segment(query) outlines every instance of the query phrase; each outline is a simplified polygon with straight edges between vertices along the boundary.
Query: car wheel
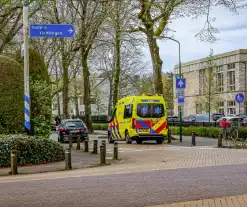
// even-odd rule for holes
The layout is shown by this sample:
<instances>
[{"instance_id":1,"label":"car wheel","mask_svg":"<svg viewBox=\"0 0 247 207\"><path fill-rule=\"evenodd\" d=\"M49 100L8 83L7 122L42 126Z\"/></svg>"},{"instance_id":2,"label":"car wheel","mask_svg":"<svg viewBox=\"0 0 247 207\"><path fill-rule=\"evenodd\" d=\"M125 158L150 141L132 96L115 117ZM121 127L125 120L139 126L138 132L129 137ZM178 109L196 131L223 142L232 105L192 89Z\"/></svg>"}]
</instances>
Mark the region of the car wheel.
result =
<instances>
[{"instance_id":1,"label":"car wheel","mask_svg":"<svg viewBox=\"0 0 247 207\"><path fill-rule=\"evenodd\" d=\"M108 143L112 144L113 142L114 144L114 140L112 138L112 134L111 136L110 132L108 132Z\"/></svg>"},{"instance_id":2,"label":"car wheel","mask_svg":"<svg viewBox=\"0 0 247 207\"><path fill-rule=\"evenodd\" d=\"M126 144L132 144L132 141L129 135L128 131L126 131L125 136Z\"/></svg>"},{"instance_id":3,"label":"car wheel","mask_svg":"<svg viewBox=\"0 0 247 207\"><path fill-rule=\"evenodd\" d=\"M136 141L137 144L142 144L142 140L138 139Z\"/></svg>"}]
</instances>

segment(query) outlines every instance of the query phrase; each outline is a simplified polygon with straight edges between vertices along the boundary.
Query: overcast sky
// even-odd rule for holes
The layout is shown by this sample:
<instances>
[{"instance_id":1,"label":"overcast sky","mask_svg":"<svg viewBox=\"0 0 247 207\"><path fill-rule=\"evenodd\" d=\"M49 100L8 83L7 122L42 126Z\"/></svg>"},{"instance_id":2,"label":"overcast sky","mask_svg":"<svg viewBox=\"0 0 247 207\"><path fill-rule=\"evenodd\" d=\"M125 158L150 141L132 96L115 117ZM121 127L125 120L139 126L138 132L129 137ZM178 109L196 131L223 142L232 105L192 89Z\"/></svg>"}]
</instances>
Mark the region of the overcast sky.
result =
<instances>
[{"instance_id":1,"label":"overcast sky","mask_svg":"<svg viewBox=\"0 0 247 207\"><path fill-rule=\"evenodd\" d=\"M181 59L182 63L202 58L208 56L211 47L214 51L214 54L218 54L234 50L241 49L247 49L247 10L240 10L238 15L234 14L231 12L223 8L217 8L212 11L212 16L216 17L216 21L212 24L219 29L219 34L217 34L218 42L213 44L201 42L194 36L202 29L206 19L191 20L190 18L180 19L175 20L169 27L177 32L172 33L174 38L181 42ZM170 40L159 40L158 43L159 44L161 57L163 61L163 71L173 71L174 65L178 63L178 44ZM149 60L150 58L148 47L145 50L146 58L144 59ZM151 69L151 59L149 62Z\"/></svg>"}]
</instances>

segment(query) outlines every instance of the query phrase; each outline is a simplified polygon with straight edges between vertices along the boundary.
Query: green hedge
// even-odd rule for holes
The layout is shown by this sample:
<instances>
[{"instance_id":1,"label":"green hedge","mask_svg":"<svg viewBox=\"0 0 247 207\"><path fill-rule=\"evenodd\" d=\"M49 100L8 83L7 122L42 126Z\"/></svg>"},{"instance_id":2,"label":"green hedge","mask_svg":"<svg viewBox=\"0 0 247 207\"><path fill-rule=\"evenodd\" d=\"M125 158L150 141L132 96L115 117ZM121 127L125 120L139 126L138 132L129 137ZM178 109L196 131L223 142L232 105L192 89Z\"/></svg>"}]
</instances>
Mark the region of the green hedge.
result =
<instances>
[{"instance_id":1,"label":"green hedge","mask_svg":"<svg viewBox=\"0 0 247 207\"><path fill-rule=\"evenodd\" d=\"M193 131L196 132L197 136L206 137L214 137L216 138L219 134L221 129L220 128L212 127L183 127L183 135L187 136L191 136L191 135ZM108 129L108 125L106 124L93 124L95 130L106 130ZM239 137L242 138L247 138L247 128L240 128ZM179 127L170 127L173 136L174 135L179 135Z\"/></svg>"},{"instance_id":2,"label":"green hedge","mask_svg":"<svg viewBox=\"0 0 247 207\"><path fill-rule=\"evenodd\" d=\"M58 142L48 139L40 139L30 138L25 135L19 134L13 135L0 135L0 167L6 167L10 166L10 156L11 150L18 150L18 165L33 164L37 164L55 162L62 161L65 159L64 150L62 146Z\"/></svg>"}]
</instances>

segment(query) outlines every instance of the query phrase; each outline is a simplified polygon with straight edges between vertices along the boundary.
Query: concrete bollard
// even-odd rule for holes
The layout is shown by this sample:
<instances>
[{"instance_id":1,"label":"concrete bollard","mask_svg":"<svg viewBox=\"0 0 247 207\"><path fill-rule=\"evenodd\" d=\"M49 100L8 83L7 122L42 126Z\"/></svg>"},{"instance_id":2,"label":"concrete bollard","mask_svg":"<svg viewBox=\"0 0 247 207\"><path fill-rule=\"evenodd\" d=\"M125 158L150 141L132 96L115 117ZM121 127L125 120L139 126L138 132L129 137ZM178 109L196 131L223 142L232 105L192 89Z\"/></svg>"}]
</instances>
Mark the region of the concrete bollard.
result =
<instances>
[{"instance_id":1,"label":"concrete bollard","mask_svg":"<svg viewBox=\"0 0 247 207\"><path fill-rule=\"evenodd\" d=\"M98 152L98 140L94 140L93 145L93 149L92 154L97 154Z\"/></svg>"},{"instance_id":2,"label":"concrete bollard","mask_svg":"<svg viewBox=\"0 0 247 207\"><path fill-rule=\"evenodd\" d=\"M80 136L77 136L77 146L76 150L80 150L80 143L81 141Z\"/></svg>"},{"instance_id":3,"label":"concrete bollard","mask_svg":"<svg viewBox=\"0 0 247 207\"><path fill-rule=\"evenodd\" d=\"M67 148L65 151L65 170L71 170L72 169L71 156L71 148Z\"/></svg>"},{"instance_id":4,"label":"concrete bollard","mask_svg":"<svg viewBox=\"0 0 247 207\"><path fill-rule=\"evenodd\" d=\"M172 130L168 129L168 143L171 143L171 131Z\"/></svg>"},{"instance_id":5,"label":"concrete bollard","mask_svg":"<svg viewBox=\"0 0 247 207\"><path fill-rule=\"evenodd\" d=\"M100 147L100 164L106 164L106 157L104 156L106 156L104 151L104 147L102 144Z\"/></svg>"},{"instance_id":6,"label":"concrete bollard","mask_svg":"<svg viewBox=\"0 0 247 207\"><path fill-rule=\"evenodd\" d=\"M116 142L114 142L114 151L113 158L114 160L118 160L118 143Z\"/></svg>"},{"instance_id":7,"label":"concrete bollard","mask_svg":"<svg viewBox=\"0 0 247 207\"><path fill-rule=\"evenodd\" d=\"M192 146L196 146L196 133L194 132L192 132Z\"/></svg>"},{"instance_id":8,"label":"concrete bollard","mask_svg":"<svg viewBox=\"0 0 247 207\"><path fill-rule=\"evenodd\" d=\"M104 147L104 152L106 155L106 141L104 140L102 140L102 144Z\"/></svg>"},{"instance_id":9,"label":"concrete bollard","mask_svg":"<svg viewBox=\"0 0 247 207\"><path fill-rule=\"evenodd\" d=\"M73 134L69 134L68 138L69 140L69 148L73 148L72 135Z\"/></svg>"},{"instance_id":10,"label":"concrete bollard","mask_svg":"<svg viewBox=\"0 0 247 207\"><path fill-rule=\"evenodd\" d=\"M88 148L88 143L89 141L87 137L84 142L85 145L84 152L88 152L89 151Z\"/></svg>"},{"instance_id":11,"label":"concrete bollard","mask_svg":"<svg viewBox=\"0 0 247 207\"><path fill-rule=\"evenodd\" d=\"M18 155L17 150L13 150L12 152L11 150L11 173L12 175L16 175L18 173L17 168L17 163Z\"/></svg>"}]
</instances>

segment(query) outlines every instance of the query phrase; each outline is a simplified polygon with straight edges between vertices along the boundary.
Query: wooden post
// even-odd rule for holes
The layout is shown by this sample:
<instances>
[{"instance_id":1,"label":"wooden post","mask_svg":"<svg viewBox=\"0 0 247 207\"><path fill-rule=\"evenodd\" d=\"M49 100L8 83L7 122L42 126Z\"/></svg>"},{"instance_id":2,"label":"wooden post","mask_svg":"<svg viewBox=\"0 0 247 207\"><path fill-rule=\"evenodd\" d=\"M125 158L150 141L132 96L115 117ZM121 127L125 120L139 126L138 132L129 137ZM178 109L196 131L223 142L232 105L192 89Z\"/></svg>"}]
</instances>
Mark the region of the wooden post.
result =
<instances>
[{"instance_id":1,"label":"wooden post","mask_svg":"<svg viewBox=\"0 0 247 207\"><path fill-rule=\"evenodd\" d=\"M196 133L194 132L192 132L192 146L196 146Z\"/></svg>"},{"instance_id":2,"label":"wooden post","mask_svg":"<svg viewBox=\"0 0 247 207\"><path fill-rule=\"evenodd\" d=\"M75 149L80 150L80 143L81 141L80 136L77 136L77 148Z\"/></svg>"},{"instance_id":3,"label":"wooden post","mask_svg":"<svg viewBox=\"0 0 247 207\"><path fill-rule=\"evenodd\" d=\"M114 142L114 151L113 158L114 160L118 160L118 143L116 142Z\"/></svg>"},{"instance_id":4,"label":"wooden post","mask_svg":"<svg viewBox=\"0 0 247 207\"><path fill-rule=\"evenodd\" d=\"M172 130L168 129L168 143L171 143L171 131Z\"/></svg>"},{"instance_id":5,"label":"wooden post","mask_svg":"<svg viewBox=\"0 0 247 207\"><path fill-rule=\"evenodd\" d=\"M17 150L13 150L12 152L11 150L11 171L12 175L16 175L18 173L17 168L17 159L18 157Z\"/></svg>"},{"instance_id":6,"label":"wooden post","mask_svg":"<svg viewBox=\"0 0 247 207\"><path fill-rule=\"evenodd\" d=\"M97 154L98 152L97 147L98 149L98 140L94 140L93 145L93 149L92 154Z\"/></svg>"},{"instance_id":7,"label":"wooden post","mask_svg":"<svg viewBox=\"0 0 247 207\"><path fill-rule=\"evenodd\" d=\"M72 169L71 158L71 148L67 148L65 151L65 169L67 170L71 170Z\"/></svg>"},{"instance_id":8,"label":"wooden post","mask_svg":"<svg viewBox=\"0 0 247 207\"><path fill-rule=\"evenodd\" d=\"M71 133L68 135L69 141L69 148L73 148L72 138L72 134Z\"/></svg>"},{"instance_id":9,"label":"wooden post","mask_svg":"<svg viewBox=\"0 0 247 207\"><path fill-rule=\"evenodd\" d=\"M106 141L104 140L102 140L102 146L104 146L104 152L106 156Z\"/></svg>"},{"instance_id":10,"label":"wooden post","mask_svg":"<svg viewBox=\"0 0 247 207\"><path fill-rule=\"evenodd\" d=\"M84 152L88 152L88 140L89 142L88 138L85 138L85 142L84 143L85 145Z\"/></svg>"},{"instance_id":11,"label":"wooden post","mask_svg":"<svg viewBox=\"0 0 247 207\"><path fill-rule=\"evenodd\" d=\"M106 162L104 150L104 146L102 144L100 147L100 164L106 164Z\"/></svg>"}]
</instances>

